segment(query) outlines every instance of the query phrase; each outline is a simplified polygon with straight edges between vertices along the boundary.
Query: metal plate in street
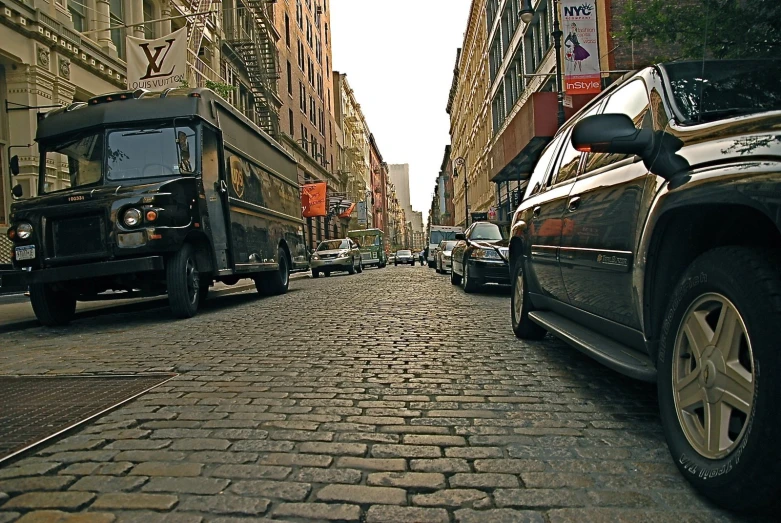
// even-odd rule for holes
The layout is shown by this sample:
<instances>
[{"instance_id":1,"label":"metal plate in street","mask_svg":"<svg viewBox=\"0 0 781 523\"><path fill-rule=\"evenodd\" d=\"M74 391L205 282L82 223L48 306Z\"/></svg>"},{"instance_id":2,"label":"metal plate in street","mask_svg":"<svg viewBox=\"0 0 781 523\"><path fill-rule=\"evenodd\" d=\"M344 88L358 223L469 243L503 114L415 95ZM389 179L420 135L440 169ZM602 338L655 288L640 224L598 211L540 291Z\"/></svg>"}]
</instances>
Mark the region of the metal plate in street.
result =
<instances>
[{"instance_id":1,"label":"metal plate in street","mask_svg":"<svg viewBox=\"0 0 781 523\"><path fill-rule=\"evenodd\" d=\"M67 376L0 376L0 465L12 458L58 436L75 427L99 416L118 406L171 379L173 374L112 376L101 375Z\"/></svg>"}]
</instances>

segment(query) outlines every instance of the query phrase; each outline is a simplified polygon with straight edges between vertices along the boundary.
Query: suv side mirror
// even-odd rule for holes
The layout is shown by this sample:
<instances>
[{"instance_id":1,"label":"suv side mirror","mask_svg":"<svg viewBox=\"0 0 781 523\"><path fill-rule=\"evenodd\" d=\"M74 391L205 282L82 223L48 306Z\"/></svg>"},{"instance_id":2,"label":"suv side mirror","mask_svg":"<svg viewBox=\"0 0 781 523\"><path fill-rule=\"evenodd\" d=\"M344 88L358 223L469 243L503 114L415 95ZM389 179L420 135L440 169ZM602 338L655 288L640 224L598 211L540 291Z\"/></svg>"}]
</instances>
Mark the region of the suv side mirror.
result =
<instances>
[{"instance_id":1,"label":"suv side mirror","mask_svg":"<svg viewBox=\"0 0 781 523\"><path fill-rule=\"evenodd\" d=\"M20 171L19 163L19 159L18 155L14 155L10 160L10 170L13 175L18 175Z\"/></svg>"},{"instance_id":2,"label":"suv side mirror","mask_svg":"<svg viewBox=\"0 0 781 523\"><path fill-rule=\"evenodd\" d=\"M455 239L461 241L466 240L466 237L464 233L456 233L455 235Z\"/></svg>"},{"instance_id":3,"label":"suv side mirror","mask_svg":"<svg viewBox=\"0 0 781 523\"><path fill-rule=\"evenodd\" d=\"M649 130L637 129L632 120L625 114L601 114L586 117L579 121L574 127L571 138L572 144L577 151L601 153L634 154L644 157L653 150L653 133Z\"/></svg>"},{"instance_id":4,"label":"suv side mirror","mask_svg":"<svg viewBox=\"0 0 781 523\"><path fill-rule=\"evenodd\" d=\"M23 195L23 189L21 185L22 184L16 184L12 189L12 193L13 197L17 198L17 199L22 197Z\"/></svg>"}]
</instances>

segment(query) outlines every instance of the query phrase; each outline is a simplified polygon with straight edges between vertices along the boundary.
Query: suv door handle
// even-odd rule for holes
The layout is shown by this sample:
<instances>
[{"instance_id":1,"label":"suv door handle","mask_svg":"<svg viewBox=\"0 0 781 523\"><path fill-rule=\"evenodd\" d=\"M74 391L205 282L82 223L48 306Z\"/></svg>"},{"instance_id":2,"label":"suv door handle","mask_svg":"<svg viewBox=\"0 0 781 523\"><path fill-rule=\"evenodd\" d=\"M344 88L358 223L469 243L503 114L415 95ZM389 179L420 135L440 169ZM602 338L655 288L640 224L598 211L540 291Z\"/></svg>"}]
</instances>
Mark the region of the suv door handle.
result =
<instances>
[{"instance_id":1,"label":"suv door handle","mask_svg":"<svg viewBox=\"0 0 781 523\"><path fill-rule=\"evenodd\" d=\"M568 212L572 212L576 211L579 207L581 199L581 198L577 196L572 198L571 198L568 204Z\"/></svg>"},{"instance_id":2,"label":"suv door handle","mask_svg":"<svg viewBox=\"0 0 781 523\"><path fill-rule=\"evenodd\" d=\"M537 206L533 208L533 212L532 214L534 218L538 217L540 214L541 210L541 206Z\"/></svg>"}]
</instances>

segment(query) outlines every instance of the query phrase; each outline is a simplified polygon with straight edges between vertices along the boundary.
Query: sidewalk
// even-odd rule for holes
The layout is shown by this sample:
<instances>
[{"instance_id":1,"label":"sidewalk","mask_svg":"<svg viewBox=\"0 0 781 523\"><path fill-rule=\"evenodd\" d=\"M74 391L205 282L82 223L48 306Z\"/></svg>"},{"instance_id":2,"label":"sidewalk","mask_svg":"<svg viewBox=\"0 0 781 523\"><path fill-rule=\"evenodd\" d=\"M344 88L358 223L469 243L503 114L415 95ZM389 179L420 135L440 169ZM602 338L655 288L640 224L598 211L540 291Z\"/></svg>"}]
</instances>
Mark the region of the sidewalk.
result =
<instances>
[{"instance_id":1,"label":"sidewalk","mask_svg":"<svg viewBox=\"0 0 781 523\"><path fill-rule=\"evenodd\" d=\"M11 294L7 295L0 295L0 332L6 332L25 329L39 326L28 297L23 294ZM132 305L144 303L148 306L156 306L163 307L167 305L167 297L163 295L158 297L100 301L78 302L76 315L83 317L98 314L100 310L110 309L127 308ZM231 286L220 283L215 284L210 290L210 298L230 295L250 291L255 291L254 282L248 279ZM308 277L309 272L291 274L291 281Z\"/></svg>"}]
</instances>

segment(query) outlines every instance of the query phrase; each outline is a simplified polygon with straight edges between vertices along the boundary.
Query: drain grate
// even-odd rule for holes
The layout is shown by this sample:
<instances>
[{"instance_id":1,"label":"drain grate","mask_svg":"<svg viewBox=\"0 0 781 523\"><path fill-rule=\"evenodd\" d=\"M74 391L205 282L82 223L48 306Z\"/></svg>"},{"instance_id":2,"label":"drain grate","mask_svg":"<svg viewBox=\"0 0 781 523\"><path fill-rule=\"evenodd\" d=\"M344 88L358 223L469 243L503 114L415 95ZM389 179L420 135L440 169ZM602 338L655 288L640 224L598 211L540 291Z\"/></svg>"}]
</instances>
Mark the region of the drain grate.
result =
<instances>
[{"instance_id":1,"label":"drain grate","mask_svg":"<svg viewBox=\"0 0 781 523\"><path fill-rule=\"evenodd\" d=\"M100 415L171 379L173 374L158 375L106 376L0 376L0 464L76 426Z\"/></svg>"}]
</instances>

